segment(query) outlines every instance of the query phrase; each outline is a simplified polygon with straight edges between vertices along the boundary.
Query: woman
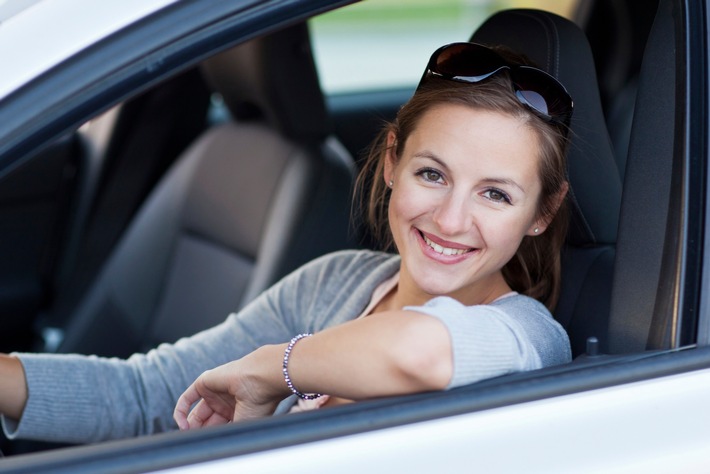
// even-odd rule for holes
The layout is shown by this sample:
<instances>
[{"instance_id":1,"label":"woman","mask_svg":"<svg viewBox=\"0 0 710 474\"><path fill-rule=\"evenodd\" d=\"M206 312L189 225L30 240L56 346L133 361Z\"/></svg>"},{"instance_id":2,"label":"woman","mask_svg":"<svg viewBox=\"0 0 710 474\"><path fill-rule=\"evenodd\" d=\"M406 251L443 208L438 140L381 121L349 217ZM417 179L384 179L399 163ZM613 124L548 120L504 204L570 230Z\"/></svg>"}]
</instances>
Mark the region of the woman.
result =
<instances>
[{"instance_id":1,"label":"woman","mask_svg":"<svg viewBox=\"0 0 710 474\"><path fill-rule=\"evenodd\" d=\"M301 342L310 334L295 336L290 343L262 347L250 355L201 375L178 400L174 416L181 430L272 414L280 401L291 393L300 397L300 409L337 404L346 400L442 389L518 370L527 370L570 360L565 334L534 296L553 308L559 291L559 252L566 228L564 215L554 218L566 195L564 143L573 103L562 86L542 70L518 65L512 55L467 42L444 46L433 54L417 91L376 143L360 178L372 174L374 181L370 195L370 219L382 242L392 241L402 259L378 254L372 272L383 274L374 287L357 283L343 287L366 288L373 298L357 320L333 327ZM338 257L346 261L362 257L355 253ZM327 392L330 397L305 392Z\"/></svg>"},{"instance_id":2,"label":"woman","mask_svg":"<svg viewBox=\"0 0 710 474\"><path fill-rule=\"evenodd\" d=\"M281 410L313 408L307 404L334 405L345 401L447 388L494 376L566 362L570 359L569 343L563 329L549 316L559 290L559 251L565 231L565 213L557 213L566 195L564 152L572 103L561 84L543 72L482 46L463 43L445 46L433 54L415 96L402 108L395 123L385 129L373 149L359 182L370 185L369 216L384 245L391 240L399 255L368 251L350 251L324 256L293 273L217 327L125 361L72 355L21 354L0 357L0 411L5 432L8 436L70 442L89 442L175 429L172 415L181 429L270 415L284 398L302 400L299 407L284 406Z\"/></svg>"}]
</instances>

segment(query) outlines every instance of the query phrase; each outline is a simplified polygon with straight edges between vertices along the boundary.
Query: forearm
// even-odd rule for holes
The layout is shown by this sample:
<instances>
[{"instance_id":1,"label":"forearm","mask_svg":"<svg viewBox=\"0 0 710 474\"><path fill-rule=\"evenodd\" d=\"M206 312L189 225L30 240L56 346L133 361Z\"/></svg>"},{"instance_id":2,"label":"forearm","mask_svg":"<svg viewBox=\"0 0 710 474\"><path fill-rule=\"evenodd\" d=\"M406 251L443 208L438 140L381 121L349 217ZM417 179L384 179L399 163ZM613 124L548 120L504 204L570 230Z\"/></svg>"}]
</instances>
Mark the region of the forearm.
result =
<instances>
[{"instance_id":1,"label":"forearm","mask_svg":"<svg viewBox=\"0 0 710 474\"><path fill-rule=\"evenodd\" d=\"M414 312L397 311L378 314L328 329L298 341L290 352L288 367L289 377L296 388L303 393L324 393L345 399L356 400L426 391L446 388L452 376L453 368L451 343L447 328L434 317ZM290 394L283 372L283 358L287 343L262 346L242 358L203 373L181 396L175 407L174 418L182 430L256 418L271 414L281 400Z\"/></svg>"},{"instance_id":2,"label":"forearm","mask_svg":"<svg viewBox=\"0 0 710 474\"><path fill-rule=\"evenodd\" d=\"M21 417L23 411L27 400L27 389L24 371L22 365L18 359L12 356L0 354L0 413L10 418L17 420Z\"/></svg>"},{"instance_id":3,"label":"forearm","mask_svg":"<svg viewBox=\"0 0 710 474\"><path fill-rule=\"evenodd\" d=\"M453 372L453 364L450 338L444 325L433 317L415 312L396 311L377 314L325 330L311 337L300 340L294 347L289 362L289 374L294 385L300 392L318 392L355 400L441 389L447 387ZM263 357L273 359L267 364L258 364L257 367L270 367L269 375L264 378L265 382L284 385L279 359L283 357L284 345L262 349Z\"/></svg>"},{"instance_id":4,"label":"forearm","mask_svg":"<svg viewBox=\"0 0 710 474\"><path fill-rule=\"evenodd\" d=\"M288 370L291 381L301 393L324 393L345 399L356 400L442 389L448 385L453 373L453 360L450 337L445 326L434 317L414 312L397 311L381 313L333 327L301 340L291 348ZM281 400L291 393L284 379L282 364L287 343L262 346L243 357L203 373L181 396L175 407L174 418L181 429L188 429L256 418L271 414Z\"/></svg>"}]
</instances>

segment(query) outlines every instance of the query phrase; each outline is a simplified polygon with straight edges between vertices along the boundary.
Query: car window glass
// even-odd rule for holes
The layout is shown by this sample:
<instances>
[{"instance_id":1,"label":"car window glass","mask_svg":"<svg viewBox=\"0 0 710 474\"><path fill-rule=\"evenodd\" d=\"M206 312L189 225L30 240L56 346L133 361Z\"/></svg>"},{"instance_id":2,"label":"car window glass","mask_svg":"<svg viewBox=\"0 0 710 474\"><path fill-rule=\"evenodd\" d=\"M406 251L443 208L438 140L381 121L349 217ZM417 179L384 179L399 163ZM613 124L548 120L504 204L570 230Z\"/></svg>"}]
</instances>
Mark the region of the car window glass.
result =
<instances>
[{"instance_id":1,"label":"car window glass","mask_svg":"<svg viewBox=\"0 0 710 474\"><path fill-rule=\"evenodd\" d=\"M327 94L414 86L420 77L427 57L438 47L449 42L466 41L474 30L494 11L510 8L537 8L552 11L569 18L573 15L578 0L517 1L513 0L367 0L314 18L310 23L314 54L324 90Z\"/></svg>"}]
</instances>

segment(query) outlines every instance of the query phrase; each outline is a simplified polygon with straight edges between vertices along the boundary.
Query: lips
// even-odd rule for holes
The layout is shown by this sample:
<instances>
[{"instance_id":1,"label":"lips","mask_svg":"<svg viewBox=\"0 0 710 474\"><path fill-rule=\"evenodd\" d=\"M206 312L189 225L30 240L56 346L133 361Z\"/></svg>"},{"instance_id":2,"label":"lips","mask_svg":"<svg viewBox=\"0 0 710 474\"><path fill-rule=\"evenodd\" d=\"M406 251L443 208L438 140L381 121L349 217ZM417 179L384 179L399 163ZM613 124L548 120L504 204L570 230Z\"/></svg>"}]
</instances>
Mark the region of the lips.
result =
<instances>
[{"instance_id":1,"label":"lips","mask_svg":"<svg viewBox=\"0 0 710 474\"><path fill-rule=\"evenodd\" d=\"M476 249L469 247L465 247L457 244L445 242L438 239L440 243L434 242L433 237L428 236L421 231L419 233L426 244L428 246L435 252L441 255L448 256L456 256L463 255Z\"/></svg>"}]
</instances>

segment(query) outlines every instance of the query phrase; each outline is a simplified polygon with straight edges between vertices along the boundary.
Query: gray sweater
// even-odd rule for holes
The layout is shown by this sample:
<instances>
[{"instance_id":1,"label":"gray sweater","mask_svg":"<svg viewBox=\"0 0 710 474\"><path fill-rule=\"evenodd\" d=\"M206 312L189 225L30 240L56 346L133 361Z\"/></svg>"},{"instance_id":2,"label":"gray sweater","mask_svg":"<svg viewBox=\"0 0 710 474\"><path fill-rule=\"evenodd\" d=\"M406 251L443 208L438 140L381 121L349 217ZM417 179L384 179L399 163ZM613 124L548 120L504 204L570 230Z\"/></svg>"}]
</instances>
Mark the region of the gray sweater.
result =
<instances>
[{"instance_id":1,"label":"gray sweater","mask_svg":"<svg viewBox=\"0 0 710 474\"><path fill-rule=\"evenodd\" d=\"M125 360L100 358L92 356L48 354L18 354L26 373L29 396L21 421L2 418L3 429L8 437L82 443L150 434L176 428L172 415L177 398L203 371L242 357L264 344L286 343L294 335L305 332L315 332L356 318L367 305L375 288L399 270L400 260L398 256L368 251L344 251L325 256L302 267L262 294L240 312L230 315L222 324L171 344L163 344L146 354L136 354ZM424 306L406 308L436 316L446 325L453 340L454 374L449 387L457 386L508 373L563 363L571 360L567 335L542 304L528 297L516 295L500 299L491 305L465 306L447 297L435 298Z\"/></svg>"}]
</instances>

